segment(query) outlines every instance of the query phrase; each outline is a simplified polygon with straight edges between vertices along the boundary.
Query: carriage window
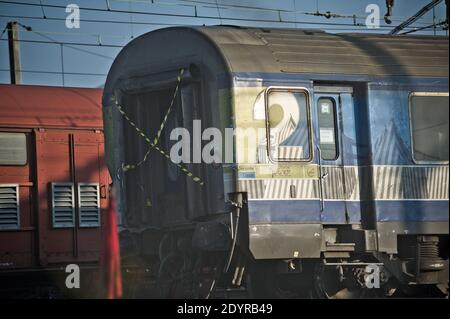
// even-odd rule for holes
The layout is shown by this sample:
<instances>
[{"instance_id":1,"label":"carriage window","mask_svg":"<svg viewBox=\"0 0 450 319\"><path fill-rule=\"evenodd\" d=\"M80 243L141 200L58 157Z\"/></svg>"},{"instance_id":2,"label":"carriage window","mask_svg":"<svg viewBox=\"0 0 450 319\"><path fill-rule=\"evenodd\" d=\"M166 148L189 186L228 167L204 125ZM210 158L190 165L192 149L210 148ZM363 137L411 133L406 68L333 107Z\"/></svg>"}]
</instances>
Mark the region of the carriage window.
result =
<instances>
[{"instance_id":1,"label":"carriage window","mask_svg":"<svg viewBox=\"0 0 450 319\"><path fill-rule=\"evenodd\" d=\"M0 165L26 165L27 161L27 152L26 135L23 133L12 133L0 132Z\"/></svg>"},{"instance_id":2,"label":"carriage window","mask_svg":"<svg viewBox=\"0 0 450 319\"><path fill-rule=\"evenodd\" d=\"M334 99L330 98L320 98L317 105L318 107L318 115L319 135L321 155L322 159L327 160L333 160L338 157L337 136L336 123L337 125L336 116L336 105Z\"/></svg>"},{"instance_id":3,"label":"carriage window","mask_svg":"<svg viewBox=\"0 0 450 319\"><path fill-rule=\"evenodd\" d=\"M307 95L305 92L277 91L269 91L267 106L268 116L267 115L270 136L269 143L269 149L270 155L273 160L284 161L296 161L294 160L304 161L310 159L310 137Z\"/></svg>"},{"instance_id":4,"label":"carriage window","mask_svg":"<svg viewBox=\"0 0 450 319\"><path fill-rule=\"evenodd\" d=\"M411 96L410 108L411 116L411 126L413 154L414 160L423 162L442 161L449 161L449 98L448 94L426 94L416 93Z\"/></svg>"}]
</instances>

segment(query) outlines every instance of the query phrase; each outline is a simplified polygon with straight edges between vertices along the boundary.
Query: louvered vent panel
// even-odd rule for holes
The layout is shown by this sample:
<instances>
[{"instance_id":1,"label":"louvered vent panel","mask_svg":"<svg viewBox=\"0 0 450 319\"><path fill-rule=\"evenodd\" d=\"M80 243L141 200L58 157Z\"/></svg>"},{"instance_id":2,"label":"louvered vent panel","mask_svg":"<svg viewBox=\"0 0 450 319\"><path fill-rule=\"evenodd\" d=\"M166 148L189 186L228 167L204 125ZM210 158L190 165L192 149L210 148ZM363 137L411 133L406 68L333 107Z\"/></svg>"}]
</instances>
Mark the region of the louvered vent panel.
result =
<instances>
[{"instance_id":1,"label":"louvered vent panel","mask_svg":"<svg viewBox=\"0 0 450 319\"><path fill-rule=\"evenodd\" d=\"M74 187L72 183L52 183L52 219L54 228L61 228L74 227L74 214L75 210L74 193Z\"/></svg>"},{"instance_id":2,"label":"louvered vent panel","mask_svg":"<svg viewBox=\"0 0 450 319\"><path fill-rule=\"evenodd\" d=\"M93 183L78 183L78 189L79 221L80 227L100 227L100 211L99 188L99 184Z\"/></svg>"},{"instance_id":3,"label":"louvered vent panel","mask_svg":"<svg viewBox=\"0 0 450 319\"><path fill-rule=\"evenodd\" d=\"M0 229L18 229L20 225L19 220L19 186L16 184L0 184Z\"/></svg>"}]
</instances>

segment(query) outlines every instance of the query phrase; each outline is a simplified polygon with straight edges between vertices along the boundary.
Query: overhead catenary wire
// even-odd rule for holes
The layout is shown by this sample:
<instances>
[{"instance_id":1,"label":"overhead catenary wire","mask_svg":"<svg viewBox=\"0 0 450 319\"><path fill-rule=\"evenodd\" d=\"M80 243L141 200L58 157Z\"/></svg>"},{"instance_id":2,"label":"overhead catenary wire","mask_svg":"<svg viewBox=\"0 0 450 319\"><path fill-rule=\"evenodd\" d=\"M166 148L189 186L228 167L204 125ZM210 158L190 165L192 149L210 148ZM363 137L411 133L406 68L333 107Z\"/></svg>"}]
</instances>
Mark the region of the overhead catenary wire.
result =
<instances>
[{"instance_id":1,"label":"overhead catenary wire","mask_svg":"<svg viewBox=\"0 0 450 319\"><path fill-rule=\"evenodd\" d=\"M317 8L316 12L312 12L300 11L296 10L296 6L294 4L294 10L264 8L244 5L240 5L232 4L234 5L226 4L219 4L224 9L236 8L237 9L248 9L260 11L290 13L308 15L314 14L320 12L319 7L317 2ZM331 13L333 17L340 18L349 18L366 19L366 16L360 16L349 14L343 14ZM204 1L196 0L177 0L181 2L186 2L196 4L212 4ZM391 21L403 22L407 17L397 16ZM142 0L112 0L119 2L129 1L134 2L149 2ZM379 21L384 21L384 18L379 17ZM160 3L159 1L157 2L154 3Z\"/></svg>"},{"instance_id":2,"label":"overhead catenary wire","mask_svg":"<svg viewBox=\"0 0 450 319\"><path fill-rule=\"evenodd\" d=\"M50 41L37 40L19 39L20 40L15 40L13 41L28 43L50 44L61 44L75 46L99 47L110 48L123 48L123 46L122 45L104 44L99 44L80 42L74 42L60 41L56 42ZM5 42L9 40L5 39L0 39L0 41L4 41Z\"/></svg>"},{"instance_id":3,"label":"overhead catenary wire","mask_svg":"<svg viewBox=\"0 0 450 319\"><path fill-rule=\"evenodd\" d=\"M39 31L34 30L31 26L23 25L25 24L18 23L18 25L22 27L27 32L31 32L50 41L52 43L57 44L61 46L61 53L62 51L62 46L66 46L69 48L89 54L108 59L113 60L115 59L112 57L101 54L87 50L75 47L73 47L69 44L66 44L52 38L46 35Z\"/></svg>"},{"instance_id":4,"label":"overhead catenary wire","mask_svg":"<svg viewBox=\"0 0 450 319\"><path fill-rule=\"evenodd\" d=\"M218 17L213 17L209 15L198 15L196 16L188 14L176 13L160 13L141 11L135 11L119 9L115 9L109 8L110 9L87 7L80 7L80 10L86 11L103 12L113 12L118 13L144 15L156 16L194 18L214 19L218 20ZM236 17L226 17L222 16L220 19L230 21L242 21L274 23L292 24L296 23L295 19L280 19L278 16L277 19L246 18ZM1 0L0 3L17 5L34 6L41 6L40 4L32 3L25 3L14 1L9 1ZM63 5L51 4L41 4L45 7L63 9L67 8ZM332 23L318 22L303 22L305 23L312 24L333 25ZM287 12L292 13L292 11L285 11L278 9L272 9L272 11L277 12ZM349 15L348 18L354 18L356 15ZM367 17L356 17L362 19ZM301 13L305 14L305 12L298 12Z\"/></svg>"},{"instance_id":5,"label":"overhead catenary wire","mask_svg":"<svg viewBox=\"0 0 450 319\"><path fill-rule=\"evenodd\" d=\"M97 19L91 19L81 18L79 22L96 23L100 23L123 24L130 24L130 21L109 20ZM140 25L163 26L170 26L177 25L181 26L186 24L176 23L154 22L145 22L133 21L132 24L136 25ZM26 19L37 20L43 20L43 17L30 16L22 15L1 15L0 13L0 18ZM65 21L65 18L53 17L46 17L45 20L54 21Z\"/></svg>"},{"instance_id":6,"label":"overhead catenary wire","mask_svg":"<svg viewBox=\"0 0 450 319\"><path fill-rule=\"evenodd\" d=\"M401 35L405 35L420 31L424 31L424 30L433 28L434 29L429 31L432 31L434 33L437 29L437 27L441 27L442 30L446 30L448 27L448 23L447 21L443 21L441 22L432 24L427 26L415 28L412 30L406 31L401 33Z\"/></svg>"},{"instance_id":7,"label":"overhead catenary wire","mask_svg":"<svg viewBox=\"0 0 450 319\"><path fill-rule=\"evenodd\" d=\"M6 25L0 35L0 39L1 39L8 29L8 25Z\"/></svg>"},{"instance_id":8,"label":"overhead catenary wire","mask_svg":"<svg viewBox=\"0 0 450 319\"><path fill-rule=\"evenodd\" d=\"M119 49L124 47L124 45L103 43L90 43L86 42L66 41L60 41L53 39L49 41L36 40L30 39L20 39L15 41L26 43L47 44L62 44L66 46L70 46L73 49L96 55L100 54L89 51L86 51L78 48L74 48L74 46L99 47L100 48L119 48ZM349 28L331 28L328 30L337 31L359 31L359 29ZM412 29L411 32L420 31L425 31L431 27L427 26L421 30L417 30L417 28ZM439 25L441 30L445 30L445 24ZM45 31L35 31L42 35L46 33ZM0 37L0 41L9 41L6 39L1 39ZM112 57L104 56L109 59L113 59ZM5 32L9 29L5 28ZM305 30L308 30L306 27ZM370 31L377 32L372 30ZM310 29L311 30L315 29Z\"/></svg>"},{"instance_id":9,"label":"overhead catenary wire","mask_svg":"<svg viewBox=\"0 0 450 319\"><path fill-rule=\"evenodd\" d=\"M62 44L66 46L84 46L88 47L109 48L117 48L119 49L124 47L123 45L105 44L88 43L84 42L79 42L57 41L52 41L34 40L24 39L20 39L18 40L14 40L14 41L26 43L47 44L55 45ZM6 42L9 40L5 39L0 39L0 41ZM87 51L93 54L97 54L89 51ZM341 29L343 31L348 29ZM415 31L417 30L413 30L411 31ZM71 47L74 49L76 48ZM429 28L429 26L426 27Z\"/></svg>"},{"instance_id":10,"label":"overhead catenary wire","mask_svg":"<svg viewBox=\"0 0 450 319\"><path fill-rule=\"evenodd\" d=\"M366 26L362 25L357 25L350 23L337 23L329 22L331 23L303 21L297 21L290 24L298 26L299 24L310 25L327 26L327 30L334 31L332 30L343 31L347 30L352 31L359 31ZM62 32L42 31L39 32L58 35L82 36L84 35L98 38L106 38L110 36L117 38L127 39L127 35L110 35L91 33L80 33ZM186 26L186 24L180 23L149 22L132 21L132 24L137 25L162 26ZM94 23L129 24L129 21L91 19L81 18L80 22ZM44 18L24 15L0 15L0 18L19 19L41 20ZM51 21L65 21L65 18L51 17L46 17L46 20ZM379 30L391 30L392 26L380 26ZM205 23L194 23L193 25L201 26ZM414 27L407 27L407 29L417 29ZM377 29L371 29L367 31L373 31ZM335 26L344 28L333 28Z\"/></svg>"},{"instance_id":11,"label":"overhead catenary wire","mask_svg":"<svg viewBox=\"0 0 450 319\"><path fill-rule=\"evenodd\" d=\"M80 48L74 47L70 44L63 43L59 41L55 40L50 37L46 36L46 35L36 31L31 31L47 39L56 44L63 46L65 46L72 49L92 55L99 57L105 58L110 60L114 60L114 58L103 54L101 54L87 50Z\"/></svg>"},{"instance_id":12,"label":"overhead catenary wire","mask_svg":"<svg viewBox=\"0 0 450 319\"><path fill-rule=\"evenodd\" d=\"M46 74L55 74L60 75L63 73L60 71L52 71L34 70L20 69L19 72L29 73ZM65 74L72 75L79 75L86 76L84 75L93 76L105 77L108 75L103 73L82 72L64 72ZM0 72L10 72L10 70L8 69L0 69Z\"/></svg>"},{"instance_id":13,"label":"overhead catenary wire","mask_svg":"<svg viewBox=\"0 0 450 319\"><path fill-rule=\"evenodd\" d=\"M443 1L441 0L432 0L431 2L419 10L416 14L412 16L402 23L391 30L390 34L396 34L408 26L415 22L437 5ZM434 24L434 20L433 23L431 24Z\"/></svg>"},{"instance_id":14,"label":"overhead catenary wire","mask_svg":"<svg viewBox=\"0 0 450 319\"><path fill-rule=\"evenodd\" d=\"M42 4L42 0L39 0L40 5L42 14L44 19L46 19L46 16L44 8Z\"/></svg>"}]
</instances>

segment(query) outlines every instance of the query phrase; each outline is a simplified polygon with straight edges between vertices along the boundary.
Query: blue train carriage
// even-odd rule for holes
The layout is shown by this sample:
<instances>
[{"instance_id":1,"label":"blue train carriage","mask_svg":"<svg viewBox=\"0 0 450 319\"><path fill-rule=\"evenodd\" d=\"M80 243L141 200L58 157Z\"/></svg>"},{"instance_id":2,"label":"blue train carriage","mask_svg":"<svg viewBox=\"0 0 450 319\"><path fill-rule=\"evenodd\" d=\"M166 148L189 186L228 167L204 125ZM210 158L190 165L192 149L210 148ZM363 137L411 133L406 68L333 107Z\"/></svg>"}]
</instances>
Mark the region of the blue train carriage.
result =
<instances>
[{"instance_id":1,"label":"blue train carriage","mask_svg":"<svg viewBox=\"0 0 450 319\"><path fill-rule=\"evenodd\" d=\"M141 36L126 46L117 57L108 75L103 98L107 158L118 196L123 258L157 264L155 274L162 296L210 296L221 291L245 291L256 296L296 296L308 290L308 295L341 298L375 295L408 295L446 293L448 285L448 192L449 164L448 37L329 34L317 31L228 27L182 27L158 30Z\"/></svg>"}]
</instances>

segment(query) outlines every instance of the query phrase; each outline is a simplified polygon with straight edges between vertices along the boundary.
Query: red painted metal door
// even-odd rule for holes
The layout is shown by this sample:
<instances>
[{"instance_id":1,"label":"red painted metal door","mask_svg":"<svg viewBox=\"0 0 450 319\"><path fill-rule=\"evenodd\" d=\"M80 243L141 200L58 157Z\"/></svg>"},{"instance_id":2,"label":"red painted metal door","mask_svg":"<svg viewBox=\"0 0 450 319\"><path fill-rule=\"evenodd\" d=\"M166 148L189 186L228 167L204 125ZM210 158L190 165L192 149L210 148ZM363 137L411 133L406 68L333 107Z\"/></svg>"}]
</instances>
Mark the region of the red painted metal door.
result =
<instances>
[{"instance_id":1,"label":"red painted metal door","mask_svg":"<svg viewBox=\"0 0 450 319\"><path fill-rule=\"evenodd\" d=\"M78 132L74 134L74 152L75 174L75 184L82 183L99 183L100 211L100 227L89 228L81 227L77 222L77 247L78 261L98 261L102 243L102 221L104 220L102 212L107 208L107 195L109 180L109 175L104 160L104 153L103 134L88 132Z\"/></svg>"}]
</instances>

